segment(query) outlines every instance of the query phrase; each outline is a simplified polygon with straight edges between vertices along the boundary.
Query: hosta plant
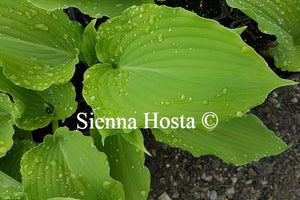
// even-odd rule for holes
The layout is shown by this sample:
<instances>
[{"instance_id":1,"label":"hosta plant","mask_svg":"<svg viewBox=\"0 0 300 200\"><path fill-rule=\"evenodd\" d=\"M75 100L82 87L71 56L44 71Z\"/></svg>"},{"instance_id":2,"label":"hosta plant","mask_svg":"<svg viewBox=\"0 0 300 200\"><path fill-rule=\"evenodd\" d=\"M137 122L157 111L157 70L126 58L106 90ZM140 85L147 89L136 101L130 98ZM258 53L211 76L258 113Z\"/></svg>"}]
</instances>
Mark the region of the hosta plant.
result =
<instances>
[{"instance_id":1,"label":"hosta plant","mask_svg":"<svg viewBox=\"0 0 300 200\"><path fill-rule=\"evenodd\" d=\"M225 162L237 165L242 165L264 157L279 154L289 147L271 131L266 128L259 118L247 112L252 108L262 103L270 92L276 88L296 84L292 81L281 79L270 69L264 59L242 40L239 34L245 29L228 29L213 20L203 18L183 9L155 5L150 0L130 1L102 1L98 0L88 1L75 0L71 1L18 0L0 1L0 71L0 157L0 198L38 200L51 199L122 200L138 200L147 199L150 185L150 175L148 169L144 166L145 154L151 155L145 147L142 128L151 128L153 134L158 141L189 151L195 156L212 155L219 157ZM283 69L297 70L299 63L297 59L297 29L287 25L281 26L287 37L295 35L293 42L295 53L285 51L287 38L278 37L279 45L275 55ZM92 17L100 17L104 15L112 17L98 27L96 19L92 20L85 28L75 21L71 21L62 9L74 6ZM59 127L62 121L73 115L78 108L75 89L81 93L87 103L92 109L93 113L76 113L78 120L77 131L70 131L68 127ZM83 89L74 87L70 81L75 71L75 65L80 61L89 67L84 74ZM46 136L41 144L34 143L30 137L31 131L45 127L52 122L53 134ZM213 113L218 117L203 122L218 123L214 130L204 125L201 119L207 113ZM117 127L99 128L104 127L105 119L120 119L124 119L123 124ZM280 30L268 23L264 23L265 30ZM156 118L145 125L145 116ZM83 135L79 130L89 128ZM277 12L285 12L285 7Z\"/></svg>"}]
</instances>

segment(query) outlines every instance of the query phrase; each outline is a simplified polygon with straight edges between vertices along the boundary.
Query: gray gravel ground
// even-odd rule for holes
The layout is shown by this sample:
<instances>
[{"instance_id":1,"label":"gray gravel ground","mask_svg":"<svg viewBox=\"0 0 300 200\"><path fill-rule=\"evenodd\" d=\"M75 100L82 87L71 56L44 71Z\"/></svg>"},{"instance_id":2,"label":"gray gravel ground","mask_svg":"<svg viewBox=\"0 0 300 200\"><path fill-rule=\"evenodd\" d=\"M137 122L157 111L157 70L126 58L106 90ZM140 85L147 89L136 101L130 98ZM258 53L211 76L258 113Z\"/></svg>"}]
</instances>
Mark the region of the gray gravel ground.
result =
<instances>
[{"instance_id":1,"label":"gray gravel ground","mask_svg":"<svg viewBox=\"0 0 300 200\"><path fill-rule=\"evenodd\" d=\"M300 127L300 85L280 88L271 93L263 105L255 108L251 111L262 119L266 126L273 131L288 144L293 145L290 149L278 156L265 158L247 165L238 167L224 163L216 157L210 156L205 156L198 158L194 158L191 154L177 149L173 149L163 144L154 141L150 133L147 133L147 139L146 144L153 156L152 158L147 158L146 164L149 168L152 176L151 192L148 200L168 200L172 199L189 200L199 200L197 199L213 200L300 200L300 154L299 141L300 137L299 133Z\"/></svg>"}]
</instances>

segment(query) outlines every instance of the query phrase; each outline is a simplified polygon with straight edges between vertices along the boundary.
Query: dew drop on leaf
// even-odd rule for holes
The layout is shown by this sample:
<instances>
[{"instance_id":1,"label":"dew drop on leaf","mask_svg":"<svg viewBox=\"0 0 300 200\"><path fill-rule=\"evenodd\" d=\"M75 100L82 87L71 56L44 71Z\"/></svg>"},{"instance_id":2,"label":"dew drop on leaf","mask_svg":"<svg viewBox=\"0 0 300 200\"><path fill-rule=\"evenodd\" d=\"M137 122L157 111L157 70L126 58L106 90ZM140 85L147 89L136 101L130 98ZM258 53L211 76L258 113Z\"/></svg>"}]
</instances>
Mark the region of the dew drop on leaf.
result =
<instances>
[{"instance_id":1,"label":"dew drop on leaf","mask_svg":"<svg viewBox=\"0 0 300 200\"><path fill-rule=\"evenodd\" d=\"M224 88L222 91L223 94L227 94L228 92L228 88Z\"/></svg>"},{"instance_id":2,"label":"dew drop on leaf","mask_svg":"<svg viewBox=\"0 0 300 200\"><path fill-rule=\"evenodd\" d=\"M143 197L146 197L147 194L146 191L143 190L140 192Z\"/></svg>"},{"instance_id":3,"label":"dew drop on leaf","mask_svg":"<svg viewBox=\"0 0 300 200\"><path fill-rule=\"evenodd\" d=\"M162 33L159 33L158 37L158 41L161 42L165 41L164 40L164 37Z\"/></svg>"},{"instance_id":4,"label":"dew drop on leaf","mask_svg":"<svg viewBox=\"0 0 300 200\"><path fill-rule=\"evenodd\" d=\"M239 111L237 111L236 114L237 117L239 117L243 116L243 112Z\"/></svg>"},{"instance_id":5,"label":"dew drop on leaf","mask_svg":"<svg viewBox=\"0 0 300 200\"><path fill-rule=\"evenodd\" d=\"M109 190L111 188L112 184L112 182L110 181L104 181L102 184L102 188L105 190Z\"/></svg>"},{"instance_id":6,"label":"dew drop on leaf","mask_svg":"<svg viewBox=\"0 0 300 200\"><path fill-rule=\"evenodd\" d=\"M204 105L208 105L209 103L210 102L206 99L202 101L203 106Z\"/></svg>"},{"instance_id":7,"label":"dew drop on leaf","mask_svg":"<svg viewBox=\"0 0 300 200\"><path fill-rule=\"evenodd\" d=\"M48 31L48 29L49 29L47 25L43 24L37 24L36 23L35 28L43 31Z\"/></svg>"}]
</instances>

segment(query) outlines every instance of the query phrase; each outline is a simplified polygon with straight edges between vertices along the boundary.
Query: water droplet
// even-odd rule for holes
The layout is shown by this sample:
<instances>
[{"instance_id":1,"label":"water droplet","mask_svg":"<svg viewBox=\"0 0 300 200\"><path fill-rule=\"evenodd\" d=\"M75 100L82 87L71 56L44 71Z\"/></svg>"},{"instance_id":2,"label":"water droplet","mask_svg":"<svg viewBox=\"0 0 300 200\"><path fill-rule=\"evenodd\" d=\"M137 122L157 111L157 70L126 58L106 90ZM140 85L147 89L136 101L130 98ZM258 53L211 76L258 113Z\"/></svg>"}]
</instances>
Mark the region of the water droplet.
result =
<instances>
[{"instance_id":1,"label":"water droplet","mask_svg":"<svg viewBox=\"0 0 300 200\"><path fill-rule=\"evenodd\" d=\"M149 23L150 25L154 25L156 20L156 16L152 14L152 15L149 16Z\"/></svg>"},{"instance_id":2,"label":"water droplet","mask_svg":"<svg viewBox=\"0 0 300 200\"><path fill-rule=\"evenodd\" d=\"M237 111L236 114L237 117L242 117L243 116L243 112L239 111Z\"/></svg>"},{"instance_id":3,"label":"water droplet","mask_svg":"<svg viewBox=\"0 0 300 200\"><path fill-rule=\"evenodd\" d=\"M158 41L161 42L165 41L164 40L164 37L162 33L159 33L158 37Z\"/></svg>"},{"instance_id":4,"label":"water droplet","mask_svg":"<svg viewBox=\"0 0 300 200\"><path fill-rule=\"evenodd\" d=\"M48 29L49 29L47 25L43 24L37 24L36 23L35 28L43 31L48 31Z\"/></svg>"},{"instance_id":5,"label":"water droplet","mask_svg":"<svg viewBox=\"0 0 300 200\"><path fill-rule=\"evenodd\" d=\"M202 101L202 104L207 105L209 104L209 101L206 99Z\"/></svg>"},{"instance_id":6,"label":"water droplet","mask_svg":"<svg viewBox=\"0 0 300 200\"><path fill-rule=\"evenodd\" d=\"M95 96L94 95L90 97L90 100L93 101L95 100Z\"/></svg>"},{"instance_id":7,"label":"water droplet","mask_svg":"<svg viewBox=\"0 0 300 200\"><path fill-rule=\"evenodd\" d=\"M34 61L37 61L39 59L37 57L33 56L31 56L30 59Z\"/></svg>"},{"instance_id":8,"label":"water droplet","mask_svg":"<svg viewBox=\"0 0 300 200\"><path fill-rule=\"evenodd\" d=\"M30 85L30 82L27 80L23 80L23 81L25 84L26 85Z\"/></svg>"},{"instance_id":9,"label":"water droplet","mask_svg":"<svg viewBox=\"0 0 300 200\"><path fill-rule=\"evenodd\" d=\"M6 146L1 146L0 149L0 154L2 154L6 153L8 149L7 148Z\"/></svg>"},{"instance_id":10,"label":"water droplet","mask_svg":"<svg viewBox=\"0 0 300 200\"><path fill-rule=\"evenodd\" d=\"M223 94L227 94L228 92L228 88L224 88L222 91Z\"/></svg>"},{"instance_id":11,"label":"water droplet","mask_svg":"<svg viewBox=\"0 0 300 200\"><path fill-rule=\"evenodd\" d=\"M104 181L102 184L103 189L105 190L109 190L111 188L112 184L112 182L110 181Z\"/></svg>"},{"instance_id":12,"label":"water droplet","mask_svg":"<svg viewBox=\"0 0 300 200\"><path fill-rule=\"evenodd\" d=\"M84 191L80 191L79 194L82 196L84 196Z\"/></svg>"},{"instance_id":13,"label":"water droplet","mask_svg":"<svg viewBox=\"0 0 300 200\"><path fill-rule=\"evenodd\" d=\"M57 164L55 160L51 160L53 161L50 161L50 163L52 166L56 166L56 164Z\"/></svg>"},{"instance_id":14,"label":"water droplet","mask_svg":"<svg viewBox=\"0 0 300 200\"><path fill-rule=\"evenodd\" d=\"M25 13L25 14L28 19L32 19L32 17L30 13L28 12Z\"/></svg>"},{"instance_id":15,"label":"water droplet","mask_svg":"<svg viewBox=\"0 0 300 200\"><path fill-rule=\"evenodd\" d=\"M171 103L170 101L167 101L163 104L168 105L172 104Z\"/></svg>"},{"instance_id":16,"label":"water droplet","mask_svg":"<svg viewBox=\"0 0 300 200\"><path fill-rule=\"evenodd\" d=\"M143 190L140 192L143 197L146 197L147 193L147 192Z\"/></svg>"},{"instance_id":17,"label":"water droplet","mask_svg":"<svg viewBox=\"0 0 300 200\"><path fill-rule=\"evenodd\" d=\"M186 96L182 94L180 97L181 100L185 100L186 98Z\"/></svg>"}]
</instances>

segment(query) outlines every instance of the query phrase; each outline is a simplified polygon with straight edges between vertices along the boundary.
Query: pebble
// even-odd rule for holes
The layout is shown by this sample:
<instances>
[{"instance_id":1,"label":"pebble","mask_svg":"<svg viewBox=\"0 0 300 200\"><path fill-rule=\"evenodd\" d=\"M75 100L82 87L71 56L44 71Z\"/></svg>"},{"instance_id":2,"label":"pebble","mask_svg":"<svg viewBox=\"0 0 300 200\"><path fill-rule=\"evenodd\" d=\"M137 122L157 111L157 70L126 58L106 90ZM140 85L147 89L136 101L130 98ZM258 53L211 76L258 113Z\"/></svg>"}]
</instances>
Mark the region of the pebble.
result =
<instances>
[{"instance_id":1,"label":"pebble","mask_svg":"<svg viewBox=\"0 0 300 200\"><path fill-rule=\"evenodd\" d=\"M214 168L218 168L219 167L221 163L219 159L215 159L214 161L213 159L212 166Z\"/></svg>"},{"instance_id":2,"label":"pebble","mask_svg":"<svg viewBox=\"0 0 300 200\"><path fill-rule=\"evenodd\" d=\"M235 191L234 187L233 187L226 189L226 194L231 195L232 195L236 192Z\"/></svg>"},{"instance_id":3,"label":"pebble","mask_svg":"<svg viewBox=\"0 0 300 200\"><path fill-rule=\"evenodd\" d=\"M279 101L278 100L274 98L271 98L268 100L274 104L277 104Z\"/></svg>"},{"instance_id":4,"label":"pebble","mask_svg":"<svg viewBox=\"0 0 300 200\"><path fill-rule=\"evenodd\" d=\"M281 104L280 103L276 103L278 104L275 104L275 108L281 108Z\"/></svg>"},{"instance_id":5,"label":"pebble","mask_svg":"<svg viewBox=\"0 0 300 200\"><path fill-rule=\"evenodd\" d=\"M233 186L235 183L236 185L236 183L238 179L237 177L233 177L231 178Z\"/></svg>"},{"instance_id":6,"label":"pebble","mask_svg":"<svg viewBox=\"0 0 300 200\"><path fill-rule=\"evenodd\" d=\"M158 199L159 200L172 200L165 191L164 193L159 196Z\"/></svg>"},{"instance_id":7,"label":"pebble","mask_svg":"<svg viewBox=\"0 0 300 200\"><path fill-rule=\"evenodd\" d=\"M291 101L294 103L298 103L298 100L295 96Z\"/></svg>"},{"instance_id":8,"label":"pebble","mask_svg":"<svg viewBox=\"0 0 300 200\"><path fill-rule=\"evenodd\" d=\"M178 191L179 190L175 190L173 194L172 193L172 198L176 198L175 199L179 197L180 195Z\"/></svg>"},{"instance_id":9,"label":"pebble","mask_svg":"<svg viewBox=\"0 0 300 200\"><path fill-rule=\"evenodd\" d=\"M253 175L251 176L256 176L257 174L251 167L249 170L249 174Z\"/></svg>"},{"instance_id":10,"label":"pebble","mask_svg":"<svg viewBox=\"0 0 300 200\"><path fill-rule=\"evenodd\" d=\"M218 198L217 193L215 190L212 190L210 193L210 198L209 196L210 200L217 200L217 196Z\"/></svg>"},{"instance_id":11,"label":"pebble","mask_svg":"<svg viewBox=\"0 0 300 200\"><path fill-rule=\"evenodd\" d=\"M263 167L262 170L264 175L267 175L272 173L273 171L273 167L270 163L266 163Z\"/></svg>"},{"instance_id":12,"label":"pebble","mask_svg":"<svg viewBox=\"0 0 300 200\"><path fill-rule=\"evenodd\" d=\"M201 178L203 180L207 179L206 178L206 173L202 173Z\"/></svg>"},{"instance_id":13,"label":"pebble","mask_svg":"<svg viewBox=\"0 0 300 200\"><path fill-rule=\"evenodd\" d=\"M213 177L211 174L210 176L208 176L204 179L208 182L212 181Z\"/></svg>"},{"instance_id":14,"label":"pebble","mask_svg":"<svg viewBox=\"0 0 300 200\"><path fill-rule=\"evenodd\" d=\"M262 180L261 183L263 185L267 185L269 183L265 180Z\"/></svg>"}]
</instances>

